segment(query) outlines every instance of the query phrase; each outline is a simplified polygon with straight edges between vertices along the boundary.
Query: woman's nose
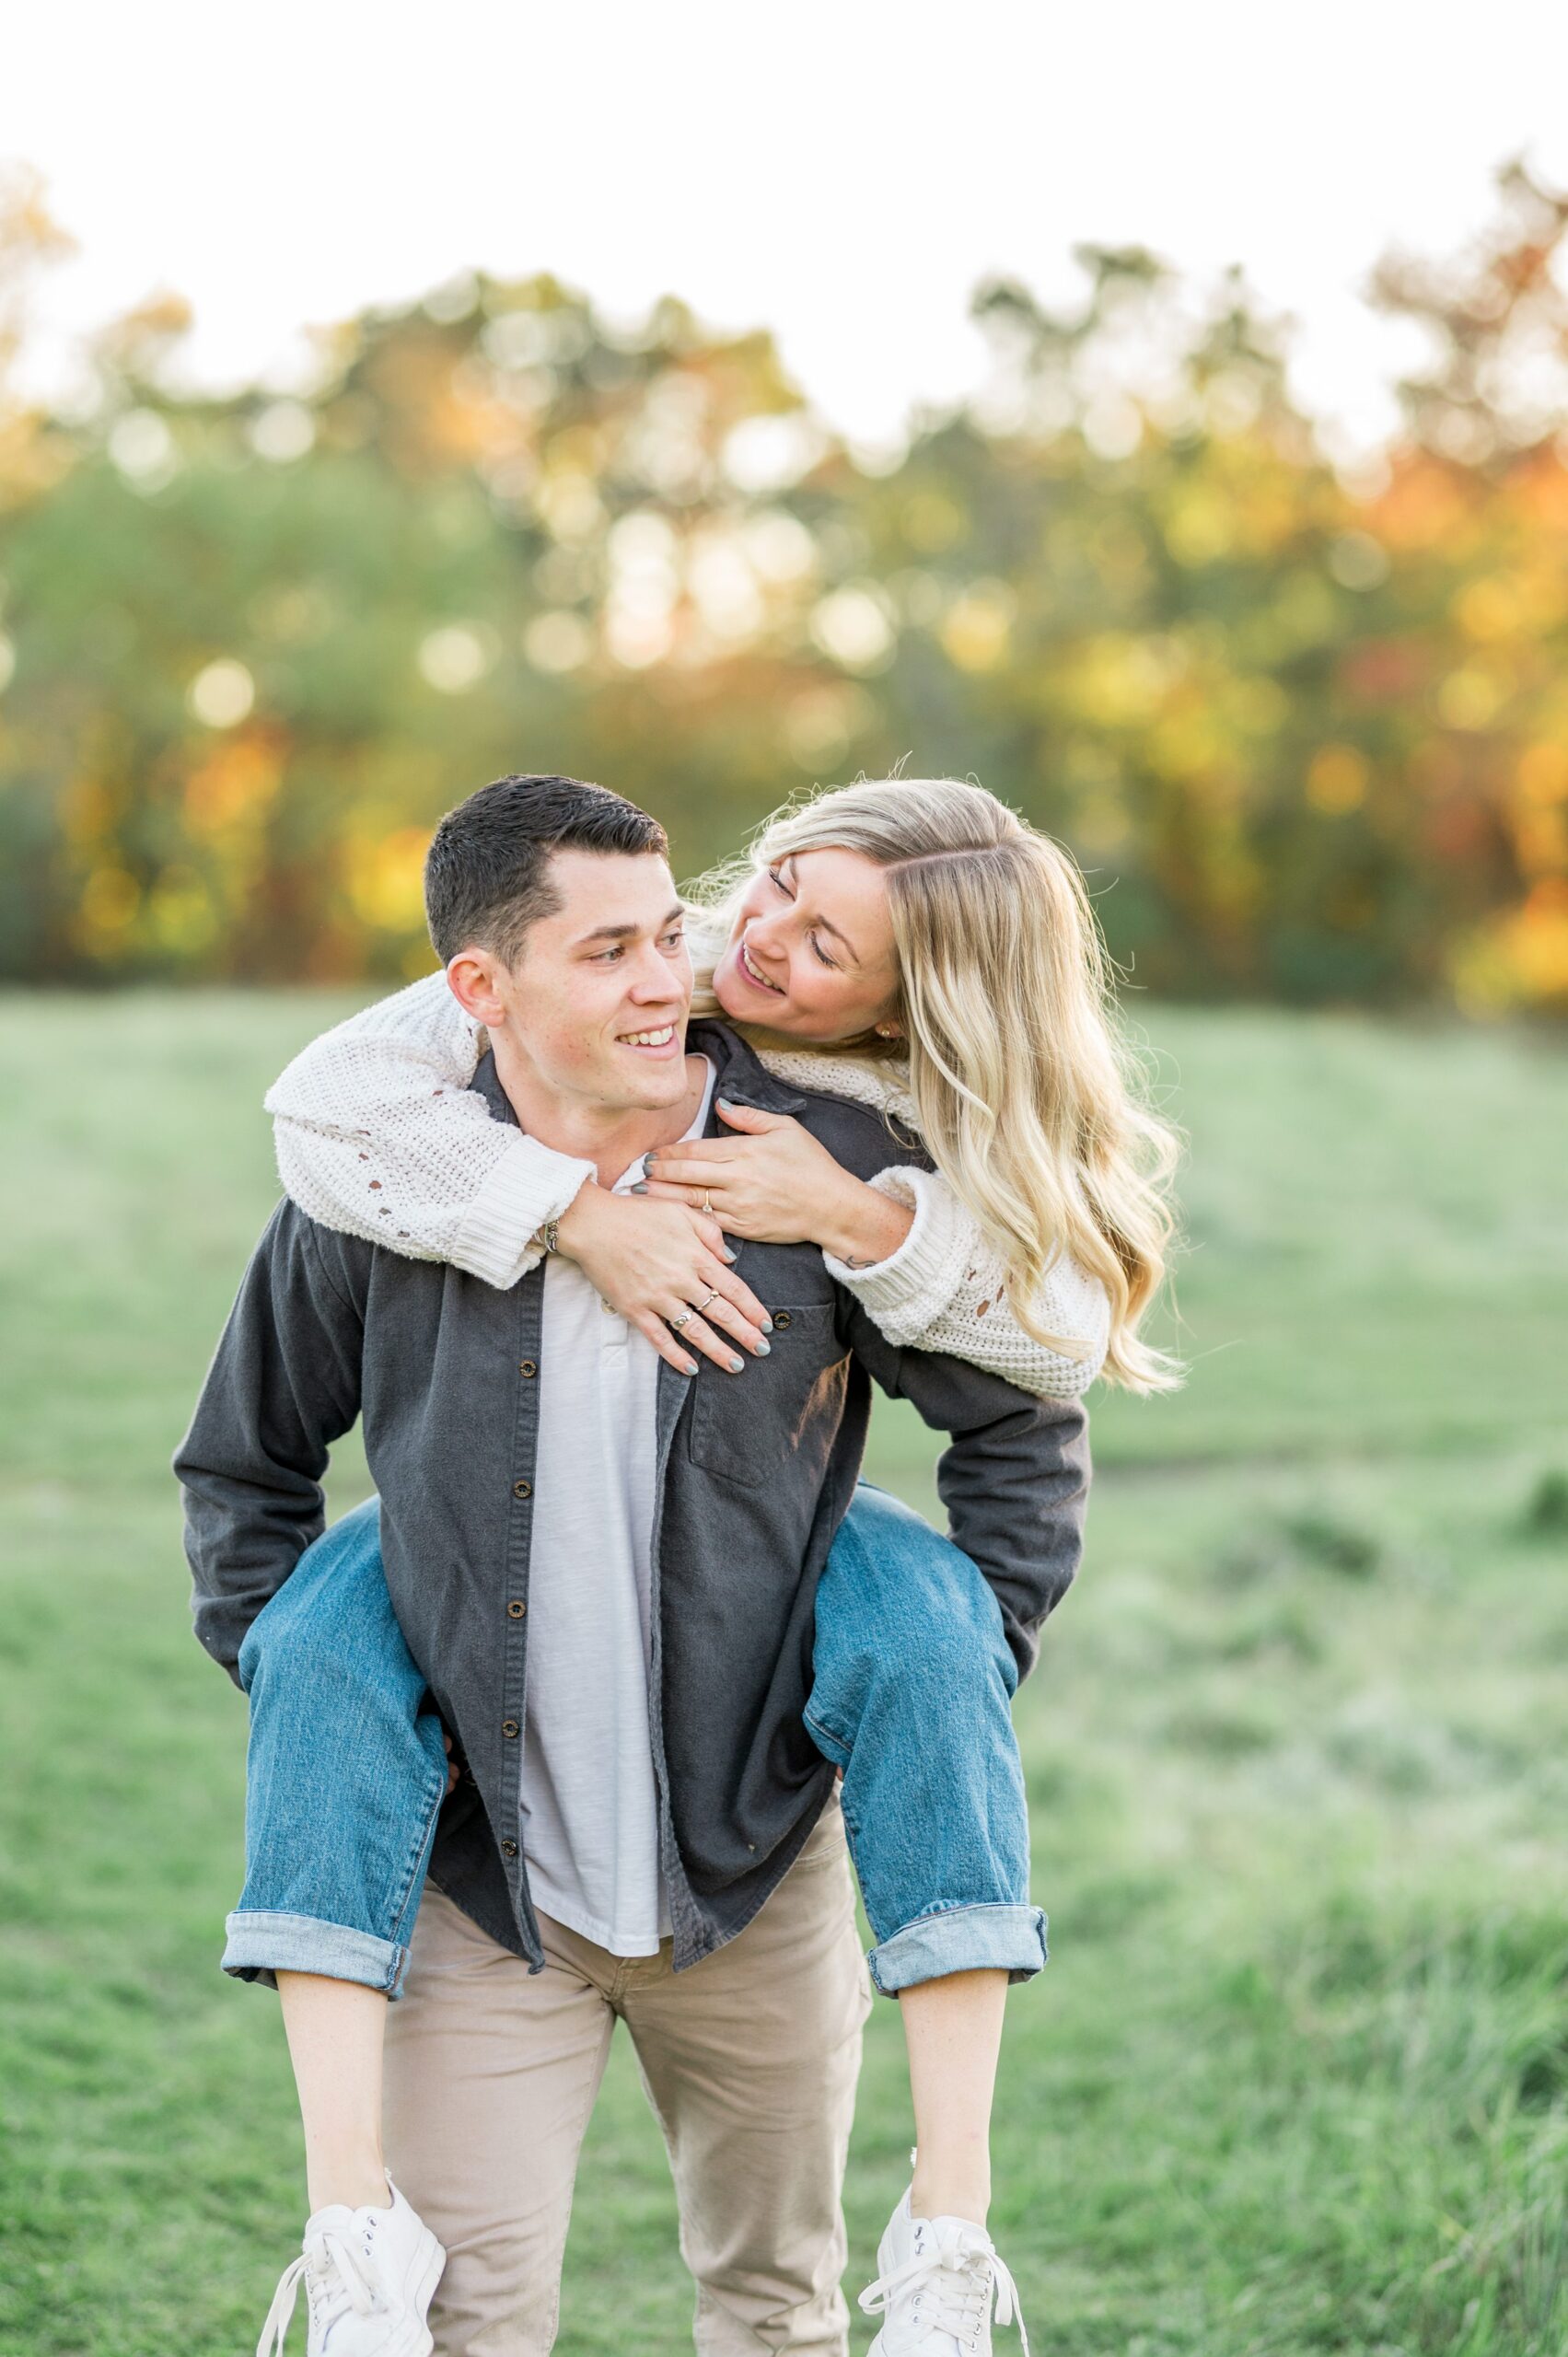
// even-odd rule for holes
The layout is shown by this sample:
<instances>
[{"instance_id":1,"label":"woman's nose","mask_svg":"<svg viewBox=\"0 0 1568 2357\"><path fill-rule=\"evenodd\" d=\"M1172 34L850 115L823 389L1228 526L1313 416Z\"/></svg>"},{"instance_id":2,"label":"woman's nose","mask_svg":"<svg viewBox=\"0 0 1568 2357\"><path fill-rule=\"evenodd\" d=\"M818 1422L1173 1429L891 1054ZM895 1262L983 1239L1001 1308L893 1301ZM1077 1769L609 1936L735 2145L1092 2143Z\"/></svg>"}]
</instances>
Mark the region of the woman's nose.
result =
<instances>
[{"instance_id":1,"label":"woman's nose","mask_svg":"<svg viewBox=\"0 0 1568 2357\"><path fill-rule=\"evenodd\" d=\"M781 918L777 916L762 916L751 920L745 925L743 936L747 946L752 955L760 959L770 958L779 958L786 954Z\"/></svg>"}]
</instances>

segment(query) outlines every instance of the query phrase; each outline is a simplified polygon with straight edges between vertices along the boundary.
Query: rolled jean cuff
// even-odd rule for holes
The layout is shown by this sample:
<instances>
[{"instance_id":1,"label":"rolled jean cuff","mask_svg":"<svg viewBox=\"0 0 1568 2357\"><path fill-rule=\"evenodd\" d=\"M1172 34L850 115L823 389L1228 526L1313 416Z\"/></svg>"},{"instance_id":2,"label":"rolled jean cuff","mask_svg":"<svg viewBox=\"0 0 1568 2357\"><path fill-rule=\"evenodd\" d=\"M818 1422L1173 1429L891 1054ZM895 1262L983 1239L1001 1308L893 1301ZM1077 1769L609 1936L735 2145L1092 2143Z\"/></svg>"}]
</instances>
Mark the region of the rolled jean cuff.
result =
<instances>
[{"instance_id":1,"label":"rolled jean cuff","mask_svg":"<svg viewBox=\"0 0 1568 2357\"><path fill-rule=\"evenodd\" d=\"M391 2000L399 1996L408 1956L408 1948L348 1926L291 1913L242 1909L227 1915L222 1969L234 1977L275 1988L277 1970L294 1971L358 1982L384 1992Z\"/></svg>"},{"instance_id":2,"label":"rolled jean cuff","mask_svg":"<svg viewBox=\"0 0 1568 2357\"><path fill-rule=\"evenodd\" d=\"M992 1902L939 1909L911 1922L867 1953L872 1979L879 1992L895 1996L901 1989L963 1970L1006 1969L1011 1983L1034 1979L1048 1960L1047 1917L1041 1910L1026 1904Z\"/></svg>"}]
</instances>

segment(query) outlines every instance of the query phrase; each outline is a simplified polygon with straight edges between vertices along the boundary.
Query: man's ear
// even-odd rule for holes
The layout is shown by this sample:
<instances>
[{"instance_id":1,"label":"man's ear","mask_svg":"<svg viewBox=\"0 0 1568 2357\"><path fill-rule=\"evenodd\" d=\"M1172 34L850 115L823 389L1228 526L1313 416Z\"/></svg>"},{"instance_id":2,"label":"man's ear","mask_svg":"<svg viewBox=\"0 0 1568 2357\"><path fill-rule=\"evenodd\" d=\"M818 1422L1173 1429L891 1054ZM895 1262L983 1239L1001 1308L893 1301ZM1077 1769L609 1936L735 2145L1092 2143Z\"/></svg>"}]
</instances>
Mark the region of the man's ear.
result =
<instances>
[{"instance_id":1,"label":"man's ear","mask_svg":"<svg viewBox=\"0 0 1568 2357\"><path fill-rule=\"evenodd\" d=\"M445 970L449 989L466 1013L487 1028L495 1028L505 1023L506 1009L497 987L498 961L491 952L476 947L458 952L448 962Z\"/></svg>"}]
</instances>

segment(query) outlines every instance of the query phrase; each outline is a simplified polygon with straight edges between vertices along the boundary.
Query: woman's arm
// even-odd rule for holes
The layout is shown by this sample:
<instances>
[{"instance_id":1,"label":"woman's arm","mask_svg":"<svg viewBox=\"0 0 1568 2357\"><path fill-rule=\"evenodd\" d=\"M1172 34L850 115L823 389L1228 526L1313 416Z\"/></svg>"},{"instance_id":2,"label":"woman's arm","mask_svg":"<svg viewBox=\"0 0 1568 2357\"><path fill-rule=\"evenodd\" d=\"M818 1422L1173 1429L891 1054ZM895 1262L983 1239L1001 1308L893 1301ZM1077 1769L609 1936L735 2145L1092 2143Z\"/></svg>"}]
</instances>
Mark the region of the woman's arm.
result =
<instances>
[{"instance_id":1,"label":"woman's arm","mask_svg":"<svg viewBox=\"0 0 1568 2357\"><path fill-rule=\"evenodd\" d=\"M1020 1325L1008 1295L1006 1271L975 1221L939 1173L896 1167L872 1179L869 1189L913 1213L907 1236L891 1256L870 1267L824 1252L829 1272L854 1295L889 1340L901 1345L956 1357L997 1375L1033 1396L1067 1400L1081 1397L1099 1373L1109 1340L1109 1305L1104 1285L1064 1254L1059 1258L1031 1305L1035 1320L1048 1330L1084 1347L1081 1360L1041 1344Z\"/></svg>"},{"instance_id":2,"label":"woman's arm","mask_svg":"<svg viewBox=\"0 0 1568 2357\"><path fill-rule=\"evenodd\" d=\"M841 1167L818 1139L792 1118L721 1101L717 1109L736 1137L681 1142L648 1157L648 1192L700 1207L708 1202L727 1234L761 1241L818 1243L832 1277L854 1294L889 1341L957 1357L1002 1376L1033 1396L1069 1399L1079 1397L1100 1371L1109 1336L1109 1301L1102 1284L1063 1256L1049 1274L1032 1308L1041 1326L1084 1350L1080 1359L1039 1342L1020 1325L1008 1297L1005 1269L976 1221L938 1172L896 1167L864 1183Z\"/></svg>"},{"instance_id":3,"label":"woman's arm","mask_svg":"<svg viewBox=\"0 0 1568 2357\"><path fill-rule=\"evenodd\" d=\"M536 1231L565 1212L594 1171L593 1165L556 1152L491 1117L484 1100L470 1087L481 1053L481 1029L461 1009L440 973L357 1013L312 1042L289 1064L264 1099L273 1115L280 1176L290 1197L314 1220L412 1258L447 1260L502 1290L513 1284L540 1258Z\"/></svg>"},{"instance_id":4,"label":"woman's arm","mask_svg":"<svg viewBox=\"0 0 1568 2357\"><path fill-rule=\"evenodd\" d=\"M730 1257L717 1224L709 1217L628 1201L598 1186L594 1164L558 1153L491 1116L485 1099L469 1087L479 1059L482 1034L437 974L361 1012L307 1046L269 1092L280 1174L287 1193L310 1218L409 1257L448 1261L501 1290L508 1288L540 1259L540 1228L557 1220L559 1250L580 1265L597 1290L645 1334L669 1363L691 1374L692 1348L731 1371L741 1364L738 1348L765 1355L764 1307L726 1264ZM668 1322L687 1311L679 1333Z\"/></svg>"}]
</instances>

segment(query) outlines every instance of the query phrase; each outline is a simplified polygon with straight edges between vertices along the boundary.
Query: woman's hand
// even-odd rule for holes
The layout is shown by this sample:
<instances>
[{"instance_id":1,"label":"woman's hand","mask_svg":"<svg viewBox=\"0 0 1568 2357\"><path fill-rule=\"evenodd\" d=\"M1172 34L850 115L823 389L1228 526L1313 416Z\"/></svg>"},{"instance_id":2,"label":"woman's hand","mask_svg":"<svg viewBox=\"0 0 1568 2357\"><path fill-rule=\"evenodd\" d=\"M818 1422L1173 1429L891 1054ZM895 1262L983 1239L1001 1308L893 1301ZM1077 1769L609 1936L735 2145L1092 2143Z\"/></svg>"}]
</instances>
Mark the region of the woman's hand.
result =
<instances>
[{"instance_id":1,"label":"woman's hand","mask_svg":"<svg viewBox=\"0 0 1568 2357\"><path fill-rule=\"evenodd\" d=\"M637 1201L587 1183L557 1223L557 1248L578 1264L600 1295L651 1341L661 1356L684 1375L698 1372L688 1352L699 1349L726 1371L739 1373L746 1364L736 1344L760 1356L768 1354L772 1322L766 1309L729 1266L732 1258L717 1219L673 1203ZM676 1317L686 1320L677 1330L668 1322Z\"/></svg>"},{"instance_id":2,"label":"woman's hand","mask_svg":"<svg viewBox=\"0 0 1568 2357\"><path fill-rule=\"evenodd\" d=\"M752 1240L775 1243L814 1242L839 1260L868 1266L890 1256L908 1233L913 1214L843 1169L823 1145L795 1119L719 1101L717 1110L730 1127L744 1133L736 1138L685 1140L647 1155L645 1194L711 1213L726 1232Z\"/></svg>"}]
</instances>

